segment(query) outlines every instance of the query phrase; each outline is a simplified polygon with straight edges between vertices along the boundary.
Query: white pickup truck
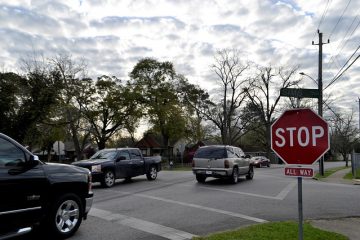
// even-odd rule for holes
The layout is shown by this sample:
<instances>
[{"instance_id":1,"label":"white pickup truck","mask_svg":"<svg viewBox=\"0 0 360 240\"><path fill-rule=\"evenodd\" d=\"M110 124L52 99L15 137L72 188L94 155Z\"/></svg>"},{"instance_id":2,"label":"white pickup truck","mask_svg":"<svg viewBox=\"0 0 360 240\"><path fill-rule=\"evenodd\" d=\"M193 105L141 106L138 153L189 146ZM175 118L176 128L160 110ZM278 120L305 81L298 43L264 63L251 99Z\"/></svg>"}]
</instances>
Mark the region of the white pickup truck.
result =
<instances>
[{"instance_id":1,"label":"white pickup truck","mask_svg":"<svg viewBox=\"0 0 360 240\"><path fill-rule=\"evenodd\" d=\"M192 170L196 177L197 181L201 183L205 182L207 177L221 178L225 178L229 179L233 184L237 183L240 175L245 175L248 180L253 179L254 173L253 167L250 163L250 157L246 156L240 148L232 146L224 145L214 145L208 146L200 147L196 152L193 159L192 166Z\"/></svg>"}]
</instances>

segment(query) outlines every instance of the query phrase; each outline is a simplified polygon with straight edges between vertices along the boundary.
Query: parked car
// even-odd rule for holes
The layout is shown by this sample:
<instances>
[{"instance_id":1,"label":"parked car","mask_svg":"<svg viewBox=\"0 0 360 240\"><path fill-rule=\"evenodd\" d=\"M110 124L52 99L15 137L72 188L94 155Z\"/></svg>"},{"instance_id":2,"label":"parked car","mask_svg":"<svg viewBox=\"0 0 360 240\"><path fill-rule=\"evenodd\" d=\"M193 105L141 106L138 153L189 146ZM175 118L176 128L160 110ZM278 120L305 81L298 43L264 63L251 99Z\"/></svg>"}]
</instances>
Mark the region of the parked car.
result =
<instances>
[{"instance_id":1,"label":"parked car","mask_svg":"<svg viewBox=\"0 0 360 240\"><path fill-rule=\"evenodd\" d=\"M72 163L74 165L89 169L92 173L93 178L93 182L100 182L103 187L109 188L113 186L116 179L122 178L129 180L133 177L146 174L148 180L156 180L158 171L161 171L161 160L160 156L148 157L143 157L140 150L137 148L116 148L112 149L104 149L97 152L89 160L83 160Z\"/></svg>"},{"instance_id":2,"label":"parked car","mask_svg":"<svg viewBox=\"0 0 360 240\"><path fill-rule=\"evenodd\" d=\"M44 163L40 161L37 156L33 154L17 142L9 137L0 133L0 239L6 239L25 234L31 231L34 227L39 225L41 232L45 232L52 238L66 238L74 234L79 227L83 219L86 219L88 213L92 205L93 199L93 194L91 188L91 174L88 170L81 168L64 164L58 164Z\"/></svg>"},{"instance_id":3,"label":"parked car","mask_svg":"<svg viewBox=\"0 0 360 240\"><path fill-rule=\"evenodd\" d=\"M197 181L201 183L205 182L207 177L224 178L230 179L231 183L237 183L240 175L245 175L247 180L253 179L254 174L253 167L250 163L250 158L245 156L244 152L240 148L232 146L222 145L214 145L212 146L208 146L200 147L196 152L193 159L192 166L192 170L196 177Z\"/></svg>"},{"instance_id":4,"label":"parked car","mask_svg":"<svg viewBox=\"0 0 360 240\"><path fill-rule=\"evenodd\" d=\"M271 164L269 159L264 156L256 156L251 158L251 164L254 166L258 168L261 168L263 166L270 167Z\"/></svg>"}]
</instances>

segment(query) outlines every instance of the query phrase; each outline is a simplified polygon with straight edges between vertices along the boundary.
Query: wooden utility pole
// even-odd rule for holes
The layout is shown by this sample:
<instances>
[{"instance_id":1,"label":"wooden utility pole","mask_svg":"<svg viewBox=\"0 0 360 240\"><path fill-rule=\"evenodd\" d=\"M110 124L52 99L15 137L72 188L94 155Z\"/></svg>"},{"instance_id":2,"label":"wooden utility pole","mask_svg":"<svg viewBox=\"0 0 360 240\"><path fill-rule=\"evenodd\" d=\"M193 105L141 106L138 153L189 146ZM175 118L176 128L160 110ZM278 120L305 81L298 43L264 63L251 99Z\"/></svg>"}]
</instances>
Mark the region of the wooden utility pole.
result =
<instances>
[{"instance_id":1,"label":"wooden utility pole","mask_svg":"<svg viewBox=\"0 0 360 240\"><path fill-rule=\"evenodd\" d=\"M323 114L323 92L322 73L322 45L329 43L329 38L327 42L328 43L323 43L322 41L323 33L320 32L320 30L318 30L319 42L318 44L314 44L314 41L312 41L312 45L319 45L318 67L318 88L319 92L318 103L318 113L322 118ZM324 157L321 157L319 163L319 172L321 176L324 176Z\"/></svg>"}]
</instances>

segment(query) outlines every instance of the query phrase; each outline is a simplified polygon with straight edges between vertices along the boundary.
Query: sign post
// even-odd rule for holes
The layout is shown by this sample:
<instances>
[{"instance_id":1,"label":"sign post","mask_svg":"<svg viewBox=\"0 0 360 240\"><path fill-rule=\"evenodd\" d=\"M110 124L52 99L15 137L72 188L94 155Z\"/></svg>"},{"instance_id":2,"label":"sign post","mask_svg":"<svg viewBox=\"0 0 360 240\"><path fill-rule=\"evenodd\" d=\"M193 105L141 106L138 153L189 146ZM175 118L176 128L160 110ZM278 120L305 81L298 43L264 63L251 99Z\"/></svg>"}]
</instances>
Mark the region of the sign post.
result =
<instances>
[{"instance_id":1,"label":"sign post","mask_svg":"<svg viewBox=\"0 0 360 240\"><path fill-rule=\"evenodd\" d=\"M313 164L329 150L329 135L327 122L310 109L292 109L284 112L274 123L271 127L271 148L287 165L285 168L285 176L298 177L298 202L299 224L299 240L303 240L303 213L302 190L302 177L313 177L314 173L312 168L306 167Z\"/></svg>"}]
</instances>

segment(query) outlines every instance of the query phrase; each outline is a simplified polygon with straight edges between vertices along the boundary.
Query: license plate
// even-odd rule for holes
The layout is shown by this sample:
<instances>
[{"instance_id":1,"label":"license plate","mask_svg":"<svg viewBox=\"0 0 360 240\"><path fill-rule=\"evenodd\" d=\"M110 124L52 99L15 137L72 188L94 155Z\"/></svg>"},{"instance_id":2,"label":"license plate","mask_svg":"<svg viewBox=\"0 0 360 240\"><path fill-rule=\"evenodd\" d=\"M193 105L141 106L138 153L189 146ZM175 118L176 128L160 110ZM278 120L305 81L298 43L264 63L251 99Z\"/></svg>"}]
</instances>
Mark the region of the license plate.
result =
<instances>
[{"instance_id":1,"label":"license plate","mask_svg":"<svg viewBox=\"0 0 360 240\"><path fill-rule=\"evenodd\" d=\"M212 172L213 171L206 171L206 174L210 174L211 176Z\"/></svg>"}]
</instances>

